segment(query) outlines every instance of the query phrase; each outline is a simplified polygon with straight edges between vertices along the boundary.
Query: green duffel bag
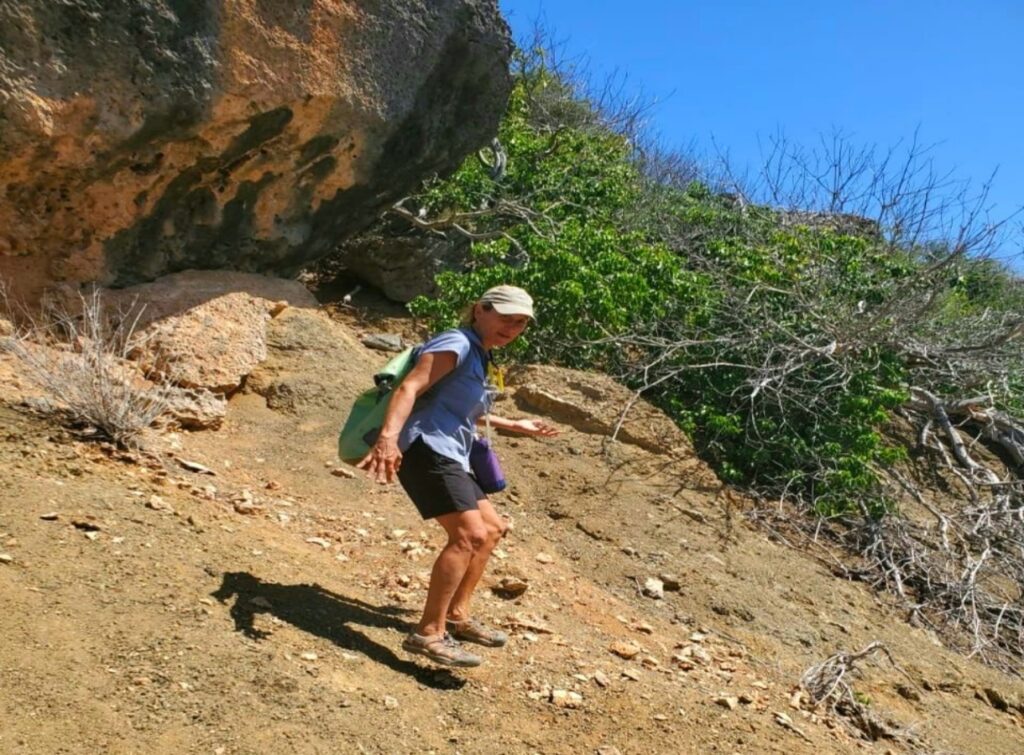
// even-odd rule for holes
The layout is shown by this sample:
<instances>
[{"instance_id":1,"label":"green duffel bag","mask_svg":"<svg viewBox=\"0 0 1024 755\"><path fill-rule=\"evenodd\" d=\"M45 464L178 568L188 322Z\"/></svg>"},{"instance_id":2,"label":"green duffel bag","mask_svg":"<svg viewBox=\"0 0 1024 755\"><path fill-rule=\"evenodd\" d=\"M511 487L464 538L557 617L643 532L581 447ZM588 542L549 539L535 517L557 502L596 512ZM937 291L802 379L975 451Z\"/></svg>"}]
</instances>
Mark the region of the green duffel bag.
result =
<instances>
[{"instance_id":1,"label":"green duffel bag","mask_svg":"<svg viewBox=\"0 0 1024 755\"><path fill-rule=\"evenodd\" d=\"M409 347L389 361L381 371L374 375L375 386L359 395L352 406L338 438L338 454L341 459L350 463L356 463L366 455L376 440L383 422L394 389L398 386L415 364L416 358L416 347Z\"/></svg>"}]
</instances>

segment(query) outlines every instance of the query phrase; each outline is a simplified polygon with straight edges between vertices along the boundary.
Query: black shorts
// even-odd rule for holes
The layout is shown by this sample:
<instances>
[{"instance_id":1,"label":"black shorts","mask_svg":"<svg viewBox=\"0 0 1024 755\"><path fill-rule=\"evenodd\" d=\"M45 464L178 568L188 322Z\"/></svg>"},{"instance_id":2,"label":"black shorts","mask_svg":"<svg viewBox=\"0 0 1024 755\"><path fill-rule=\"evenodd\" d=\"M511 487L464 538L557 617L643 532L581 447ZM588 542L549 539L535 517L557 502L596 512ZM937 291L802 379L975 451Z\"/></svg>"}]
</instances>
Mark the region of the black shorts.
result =
<instances>
[{"instance_id":1,"label":"black shorts","mask_svg":"<svg viewBox=\"0 0 1024 755\"><path fill-rule=\"evenodd\" d=\"M404 452L398 474L399 481L419 511L423 519L430 519L445 514L478 509L478 501L487 497L471 474L464 470L459 462L435 452L421 438L417 438L409 448Z\"/></svg>"}]
</instances>

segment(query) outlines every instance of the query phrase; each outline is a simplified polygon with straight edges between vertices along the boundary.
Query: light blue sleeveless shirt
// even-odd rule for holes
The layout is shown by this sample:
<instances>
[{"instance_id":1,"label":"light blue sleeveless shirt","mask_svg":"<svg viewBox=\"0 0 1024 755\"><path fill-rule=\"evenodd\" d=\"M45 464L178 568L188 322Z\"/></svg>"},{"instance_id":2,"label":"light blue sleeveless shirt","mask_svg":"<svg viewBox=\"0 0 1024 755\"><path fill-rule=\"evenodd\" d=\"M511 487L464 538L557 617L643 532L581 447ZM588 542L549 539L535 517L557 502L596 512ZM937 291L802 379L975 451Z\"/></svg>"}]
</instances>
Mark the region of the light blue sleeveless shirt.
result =
<instances>
[{"instance_id":1,"label":"light blue sleeveless shirt","mask_svg":"<svg viewBox=\"0 0 1024 755\"><path fill-rule=\"evenodd\" d=\"M486 354L478 336L472 328L461 328L442 332L429 340L420 348L419 355L427 353L452 352L456 354L457 362L453 372L445 376L427 392L419 397L399 437L399 448L404 453L419 437L436 453L459 462L468 473L470 469L469 454L475 432L476 421L489 410L490 402L486 374Z\"/></svg>"}]
</instances>

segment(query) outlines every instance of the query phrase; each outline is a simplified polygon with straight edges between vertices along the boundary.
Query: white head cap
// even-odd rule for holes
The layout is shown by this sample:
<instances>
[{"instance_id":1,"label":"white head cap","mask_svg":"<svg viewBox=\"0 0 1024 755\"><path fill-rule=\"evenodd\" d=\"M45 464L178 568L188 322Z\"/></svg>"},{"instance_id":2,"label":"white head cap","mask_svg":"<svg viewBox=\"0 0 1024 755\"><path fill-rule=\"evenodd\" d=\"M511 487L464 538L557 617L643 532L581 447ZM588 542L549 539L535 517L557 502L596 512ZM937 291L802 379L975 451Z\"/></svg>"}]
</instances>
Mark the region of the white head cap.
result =
<instances>
[{"instance_id":1,"label":"white head cap","mask_svg":"<svg viewBox=\"0 0 1024 755\"><path fill-rule=\"evenodd\" d=\"M480 298L481 303L490 304L499 314L508 315L525 315L534 320L533 300L525 290L514 286L506 285L500 285L487 290Z\"/></svg>"}]
</instances>

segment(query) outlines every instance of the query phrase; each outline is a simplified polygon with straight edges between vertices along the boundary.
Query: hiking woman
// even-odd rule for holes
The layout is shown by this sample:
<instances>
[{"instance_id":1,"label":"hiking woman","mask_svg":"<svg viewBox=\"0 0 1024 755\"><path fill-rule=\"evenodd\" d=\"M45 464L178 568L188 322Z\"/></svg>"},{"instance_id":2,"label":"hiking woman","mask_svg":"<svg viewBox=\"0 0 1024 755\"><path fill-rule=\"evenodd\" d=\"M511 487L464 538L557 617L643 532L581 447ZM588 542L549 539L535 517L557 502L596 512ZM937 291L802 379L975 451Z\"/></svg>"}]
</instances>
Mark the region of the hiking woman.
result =
<instances>
[{"instance_id":1,"label":"hiking woman","mask_svg":"<svg viewBox=\"0 0 1024 755\"><path fill-rule=\"evenodd\" d=\"M469 456L477 424L489 412L491 397L487 375L491 350L514 342L534 316L532 300L525 290L511 286L499 286L489 289L470 309L461 328L445 331L426 342L419 351L415 365L393 394L377 442L358 464L380 483L391 483L396 476L424 519L435 519L447 533L447 543L433 565L423 615L414 631L403 640L403 649L449 666L478 666L483 659L462 647L459 640L497 648L507 643L507 635L471 617L469 602L492 552L507 529L470 470ZM487 420L493 428L527 435L553 437L558 430L539 420L512 420L490 415Z\"/></svg>"}]
</instances>

